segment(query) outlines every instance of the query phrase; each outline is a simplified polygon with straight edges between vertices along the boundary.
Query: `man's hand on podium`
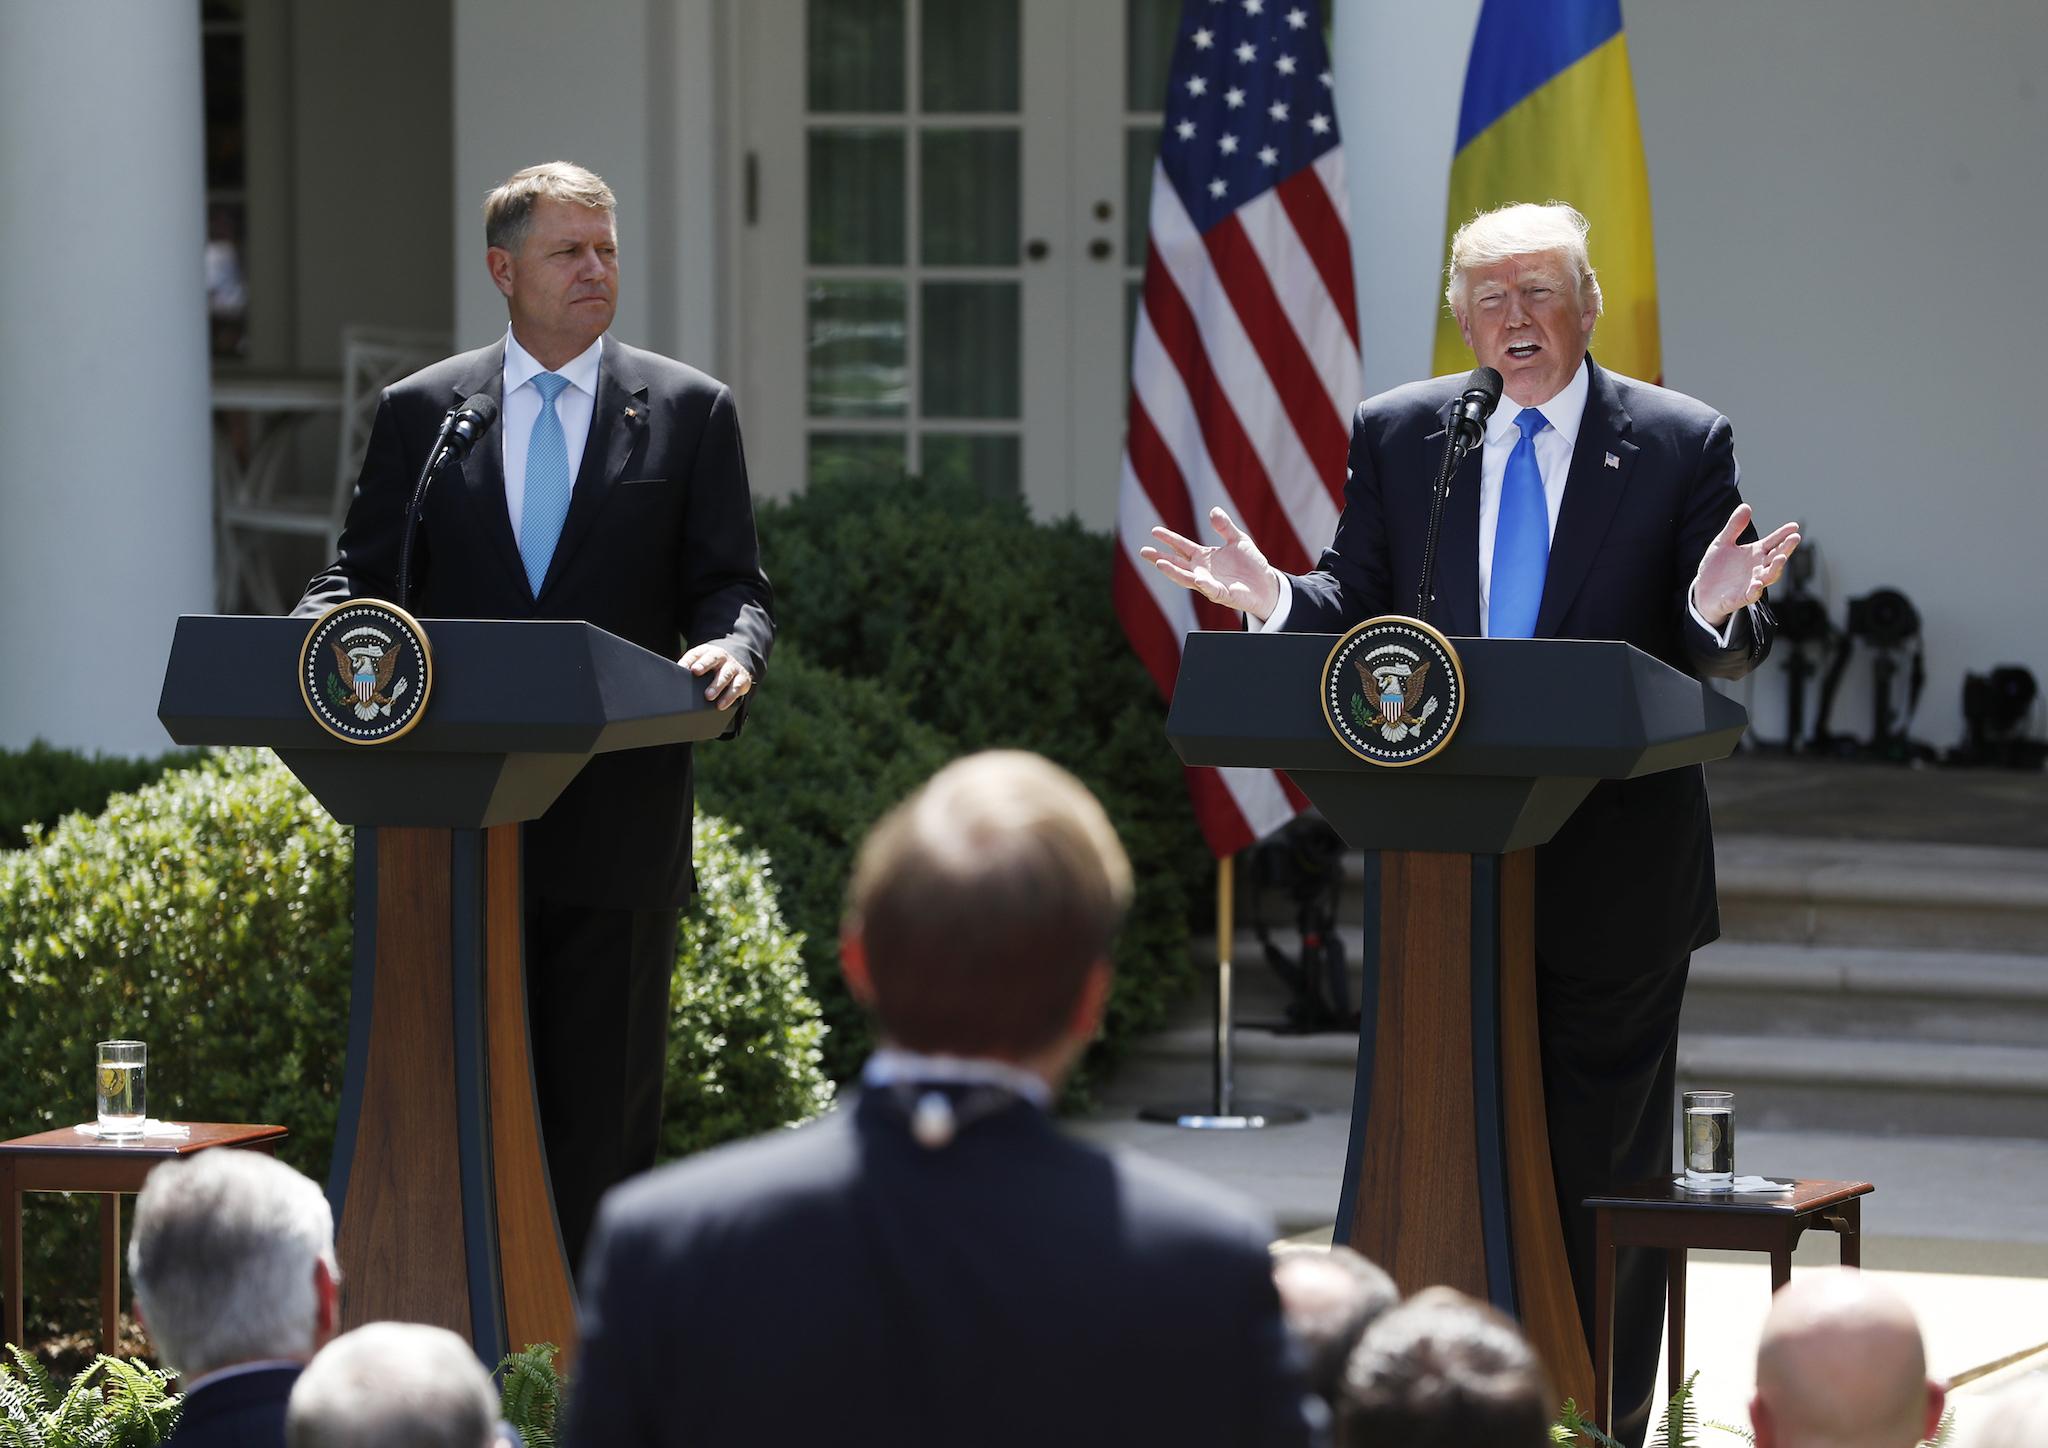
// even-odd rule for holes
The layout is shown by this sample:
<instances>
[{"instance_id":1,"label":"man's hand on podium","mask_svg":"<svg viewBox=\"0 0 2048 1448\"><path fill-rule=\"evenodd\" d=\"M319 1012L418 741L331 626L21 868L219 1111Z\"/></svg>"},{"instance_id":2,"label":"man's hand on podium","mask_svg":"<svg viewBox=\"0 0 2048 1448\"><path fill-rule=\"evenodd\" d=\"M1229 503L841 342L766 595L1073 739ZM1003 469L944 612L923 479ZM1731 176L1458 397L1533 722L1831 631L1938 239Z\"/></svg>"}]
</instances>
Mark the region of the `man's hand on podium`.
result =
<instances>
[{"instance_id":1,"label":"man's hand on podium","mask_svg":"<svg viewBox=\"0 0 2048 1448\"><path fill-rule=\"evenodd\" d=\"M1249 613L1264 622L1279 605L1280 591L1276 573L1252 538L1238 528L1220 506L1211 509L1208 518L1223 542L1215 546L1203 546L1163 526L1154 527L1150 533L1164 548L1142 547L1139 555L1169 579L1225 607Z\"/></svg>"},{"instance_id":2,"label":"man's hand on podium","mask_svg":"<svg viewBox=\"0 0 2048 1448\"><path fill-rule=\"evenodd\" d=\"M1739 505L1703 555L1693 585L1693 603L1704 622L1717 630L1731 614L1757 601L1767 587L1779 581L1787 561L1802 539L1796 522L1784 524L1766 536L1745 545L1736 541L1751 521L1752 510L1747 503Z\"/></svg>"},{"instance_id":3,"label":"man's hand on podium","mask_svg":"<svg viewBox=\"0 0 2048 1448\"><path fill-rule=\"evenodd\" d=\"M706 690L706 697L723 710L728 709L751 689L753 675L720 644L707 643L693 646L679 660L680 664L700 677L716 668L716 676Z\"/></svg>"}]
</instances>

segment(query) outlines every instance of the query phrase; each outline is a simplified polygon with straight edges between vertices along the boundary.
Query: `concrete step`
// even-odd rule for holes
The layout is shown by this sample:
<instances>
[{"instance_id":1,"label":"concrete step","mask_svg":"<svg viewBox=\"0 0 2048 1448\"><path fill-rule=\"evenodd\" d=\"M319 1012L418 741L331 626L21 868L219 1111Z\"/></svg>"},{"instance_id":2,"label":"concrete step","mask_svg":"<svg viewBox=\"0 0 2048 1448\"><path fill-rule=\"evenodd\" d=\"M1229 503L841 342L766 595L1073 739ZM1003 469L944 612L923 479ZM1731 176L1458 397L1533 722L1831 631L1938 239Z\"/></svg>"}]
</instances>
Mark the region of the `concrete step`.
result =
<instances>
[{"instance_id":1,"label":"concrete step","mask_svg":"<svg viewBox=\"0 0 2048 1448\"><path fill-rule=\"evenodd\" d=\"M1798 1036L2024 1046L2048 1042L2048 956L2020 954L1721 940L1693 956L1683 1021L1685 1033L1704 1035Z\"/></svg>"},{"instance_id":2,"label":"concrete step","mask_svg":"<svg viewBox=\"0 0 2048 1448\"><path fill-rule=\"evenodd\" d=\"M1912 1041L1701 1033L1680 1035L1679 1087L1734 1090L1739 1131L1744 1122L1770 1129L1865 1133L1870 1135L1933 1134L2048 1139L2048 1047Z\"/></svg>"}]
</instances>

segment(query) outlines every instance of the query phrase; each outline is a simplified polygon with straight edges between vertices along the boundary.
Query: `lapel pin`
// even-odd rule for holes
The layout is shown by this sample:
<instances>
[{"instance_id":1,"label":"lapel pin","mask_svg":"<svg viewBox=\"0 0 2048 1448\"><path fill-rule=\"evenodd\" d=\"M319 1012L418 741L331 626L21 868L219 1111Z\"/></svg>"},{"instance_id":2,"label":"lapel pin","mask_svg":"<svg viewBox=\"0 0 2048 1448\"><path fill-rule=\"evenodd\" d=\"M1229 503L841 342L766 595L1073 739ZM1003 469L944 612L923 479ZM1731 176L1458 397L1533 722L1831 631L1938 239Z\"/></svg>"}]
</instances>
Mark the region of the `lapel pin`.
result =
<instances>
[{"instance_id":1,"label":"lapel pin","mask_svg":"<svg viewBox=\"0 0 2048 1448\"><path fill-rule=\"evenodd\" d=\"M625 411L624 415L628 419L632 419L636 417L637 413L635 408L629 406Z\"/></svg>"},{"instance_id":2,"label":"lapel pin","mask_svg":"<svg viewBox=\"0 0 2048 1448\"><path fill-rule=\"evenodd\" d=\"M1611 452L1604 453L1603 466L1606 468L1615 469L1619 469L1620 463L1619 457Z\"/></svg>"}]
</instances>

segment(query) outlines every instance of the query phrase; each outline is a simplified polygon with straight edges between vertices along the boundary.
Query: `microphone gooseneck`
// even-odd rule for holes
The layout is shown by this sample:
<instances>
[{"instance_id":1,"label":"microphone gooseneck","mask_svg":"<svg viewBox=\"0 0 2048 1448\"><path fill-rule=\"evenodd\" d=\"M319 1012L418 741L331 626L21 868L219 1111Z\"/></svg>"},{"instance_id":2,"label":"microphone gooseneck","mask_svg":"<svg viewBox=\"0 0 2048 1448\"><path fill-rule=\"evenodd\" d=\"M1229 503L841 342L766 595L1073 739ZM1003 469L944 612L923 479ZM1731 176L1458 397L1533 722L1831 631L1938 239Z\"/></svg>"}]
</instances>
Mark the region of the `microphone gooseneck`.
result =
<instances>
[{"instance_id":1,"label":"microphone gooseneck","mask_svg":"<svg viewBox=\"0 0 2048 1448\"><path fill-rule=\"evenodd\" d=\"M488 393L477 393L447 411L415 486L406 513L397 581L398 606L410 608L410 577L412 548L427 491L433 477L449 463L462 461L494 423L500 410L496 399Z\"/></svg>"},{"instance_id":2,"label":"microphone gooseneck","mask_svg":"<svg viewBox=\"0 0 2048 1448\"><path fill-rule=\"evenodd\" d=\"M1490 366L1474 368L1451 411L1444 453L1432 497L1417 596L1415 616L1427 624L1434 599L1435 563L1443 513L1452 476L1468 452L1482 438L1486 423L1499 404L1504 384L1501 374Z\"/></svg>"}]
</instances>

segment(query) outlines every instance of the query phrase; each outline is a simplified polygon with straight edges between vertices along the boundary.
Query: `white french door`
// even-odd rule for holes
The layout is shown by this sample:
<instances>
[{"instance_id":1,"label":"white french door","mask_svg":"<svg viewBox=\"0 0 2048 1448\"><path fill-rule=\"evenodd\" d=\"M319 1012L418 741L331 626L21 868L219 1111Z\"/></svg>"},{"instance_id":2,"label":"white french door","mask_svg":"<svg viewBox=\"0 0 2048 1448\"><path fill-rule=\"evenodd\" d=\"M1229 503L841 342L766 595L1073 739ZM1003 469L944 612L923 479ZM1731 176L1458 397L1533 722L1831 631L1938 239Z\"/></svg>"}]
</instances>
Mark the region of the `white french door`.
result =
<instances>
[{"instance_id":1,"label":"white french door","mask_svg":"<svg viewBox=\"0 0 2048 1448\"><path fill-rule=\"evenodd\" d=\"M1041 518L1072 514L1101 529L1113 519L1126 392L1129 318L1144 254L1144 224L1165 68L1179 6L1169 0L751 0L736 7L741 201L736 217L738 379L755 487L774 495L835 474L887 477L906 471L968 480L989 493L1022 496Z\"/></svg>"}]
</instances>

